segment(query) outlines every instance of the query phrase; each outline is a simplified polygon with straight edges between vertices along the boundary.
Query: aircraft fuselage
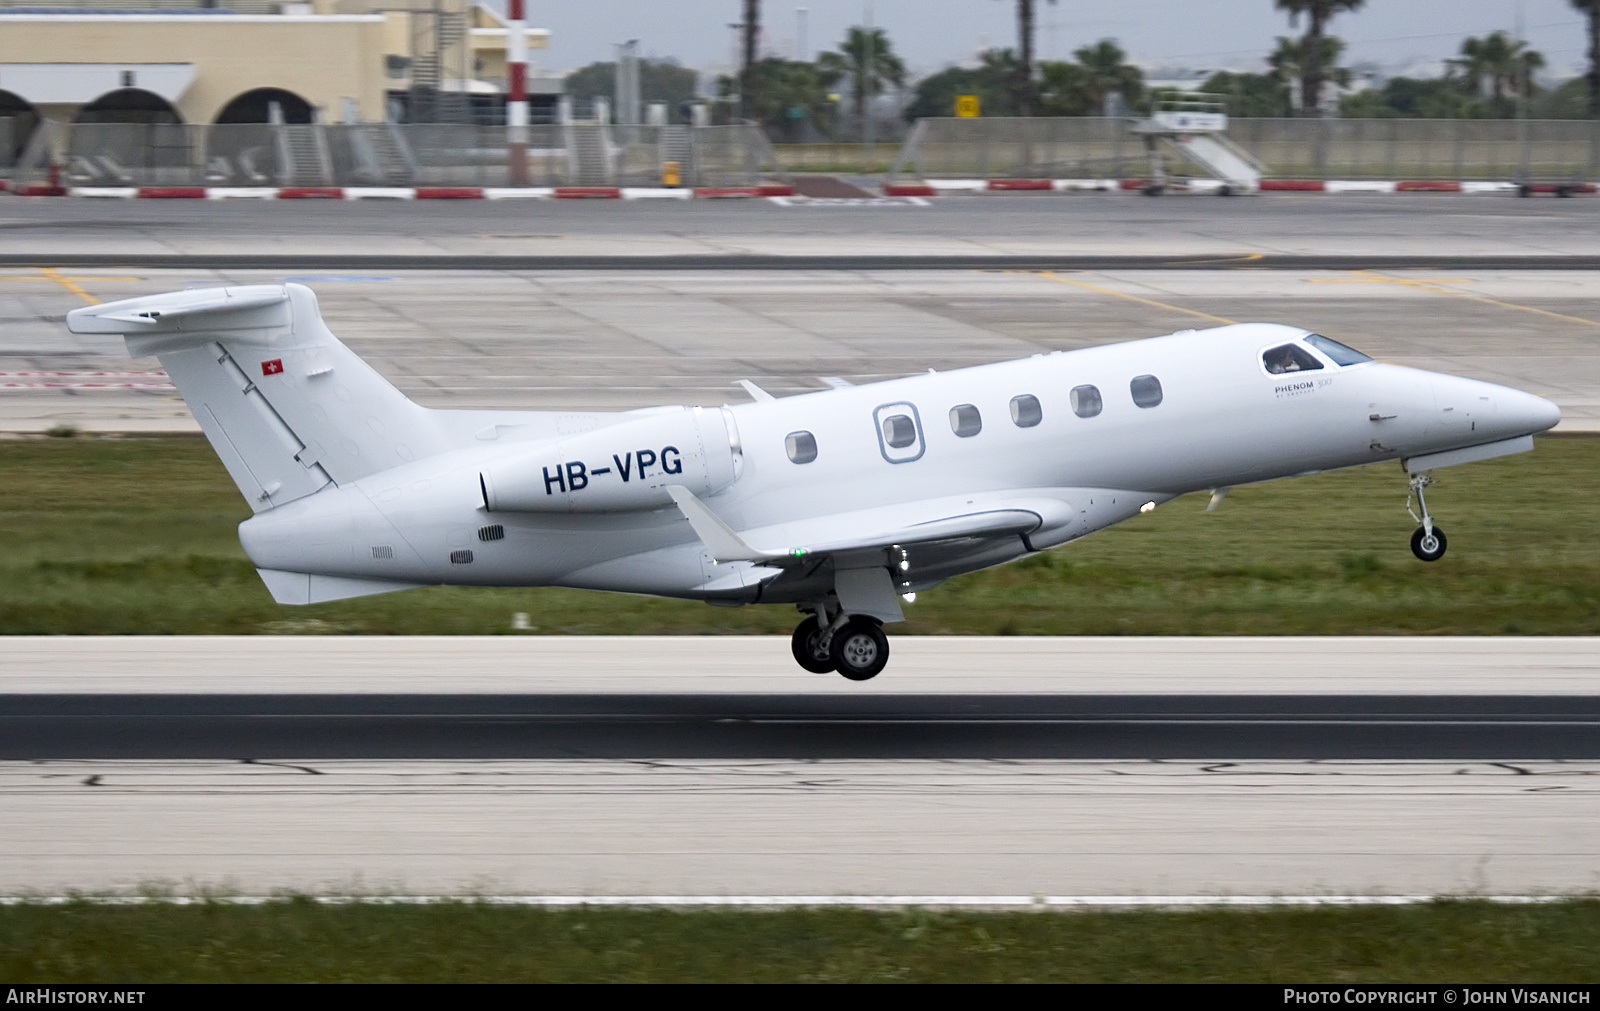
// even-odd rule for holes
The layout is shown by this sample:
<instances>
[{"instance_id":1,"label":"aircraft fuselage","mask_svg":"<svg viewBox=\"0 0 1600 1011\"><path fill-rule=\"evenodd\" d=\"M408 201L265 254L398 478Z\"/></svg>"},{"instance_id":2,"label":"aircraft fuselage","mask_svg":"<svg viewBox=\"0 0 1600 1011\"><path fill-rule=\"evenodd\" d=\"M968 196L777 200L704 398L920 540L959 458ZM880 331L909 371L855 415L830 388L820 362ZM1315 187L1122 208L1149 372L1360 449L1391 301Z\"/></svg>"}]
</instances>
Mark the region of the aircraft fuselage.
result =
<instances>
[{"instance_id":1,"label":"aircraft fuselage","mask_svg":"<svg viewBox=\"0 0 1600 1011\"><path fill-rule=\"evenodd\" d=\"M1039 517L1034 530L920 546L913 537L884 560L907 592L1091 533L1178 495L1509 440L1549 428L1560 416L1548 401L1507 387L1371 361L1344 366L1308 348L1313 367L1274 373L1263 352L1305 338L1306 330L1248 323L721 408L648 410L607 417L589 430L518 440L516 433L382 471L264 512L240 526L245 549L261 569L418 584L584 587L741 603L807 601L826 575L786 569L783 579L757 561L716 559L661 488L684 482L746 542L800 554L838 540L842 531L896 530L973 511L1025 508Z\"/></svg>"}]
</instances>

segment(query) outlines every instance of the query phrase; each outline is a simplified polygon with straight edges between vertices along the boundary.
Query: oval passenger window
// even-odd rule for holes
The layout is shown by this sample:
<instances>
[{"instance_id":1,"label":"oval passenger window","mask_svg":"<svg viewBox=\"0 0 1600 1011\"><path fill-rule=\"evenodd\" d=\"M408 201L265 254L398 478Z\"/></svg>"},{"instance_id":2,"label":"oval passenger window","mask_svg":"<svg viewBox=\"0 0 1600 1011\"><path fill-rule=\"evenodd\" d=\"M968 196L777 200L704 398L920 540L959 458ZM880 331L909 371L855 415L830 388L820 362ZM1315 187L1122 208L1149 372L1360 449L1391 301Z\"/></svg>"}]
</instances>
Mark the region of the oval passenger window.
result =
<instances>
[{"instance_id":1,"label":"oval passenger window","mask_svg":"<svg viewBox=\"0 0 1600 1011\"><path fill-rule=\"evenodd\" d=\"M950 422L953 431L958 437L967 438L977 435L981 432L982 424L980 412L974 405L964 404L952 408L949 414Z\"/></svg>"},{"instance_id":2,"label":"oval passenger window","mask_svg":"<svg viewBox=\"0 0 1600 1011\"><path fill-rule=\"evenodd\" d=\"M916 427L910 416L897 414L883 418L882 423L884 439L888 446L899 449L911 446L916 442Z\"/></svg>"},{"instance_id":3,"label":"oval passenger window","mask_svg":"<svg viewBox=\"0 0 1600 1011\"><path fill-rule=\"evenodd\" d=\"M1033 427L1039 424L1042 419L1042 408L1038 399L1031 395L1019 395L1010 401L1011 418L1017 426L1022 428Z\"/></svg>"},{"instance_id":4,"label":"oval passenger window","mask_svg":"<svg viewBox=\"0 0 1600 1011\"><path fill-rule=\"evenodd\" d=\"M1163 399L1163 393L1161 384L1158 378L1152 375L1142 375L1130 380L1130 390L1134 403L1140 408L1152 408L1159 405Z\"/></svg>"},{"instance_id":5,"label":"oval passenger window","mask_svg":"<svg viewBox=\"0 0 1600 1011\"><path fill-rule=\"evenodd\" d=\"M786 436L785 447L789 459L796 464L804 464L814 461L817 456L817 445L814 436L809 431L797 431Z\"/></svg>"},{"instance_id":6,"label":"oval passenger window","mask_svg":"<svg viewBox=\"0 0 1600 1011\"><path fill-rule=\"evenodd\" d=\"M1100 392L1096 386L1090 385L1084 385L1073 388L1070 392L1070 401L1073 412L1080 418L1090 418L1098 415L1103 410L1103 402Z\"/></svg>"}]
</instances>

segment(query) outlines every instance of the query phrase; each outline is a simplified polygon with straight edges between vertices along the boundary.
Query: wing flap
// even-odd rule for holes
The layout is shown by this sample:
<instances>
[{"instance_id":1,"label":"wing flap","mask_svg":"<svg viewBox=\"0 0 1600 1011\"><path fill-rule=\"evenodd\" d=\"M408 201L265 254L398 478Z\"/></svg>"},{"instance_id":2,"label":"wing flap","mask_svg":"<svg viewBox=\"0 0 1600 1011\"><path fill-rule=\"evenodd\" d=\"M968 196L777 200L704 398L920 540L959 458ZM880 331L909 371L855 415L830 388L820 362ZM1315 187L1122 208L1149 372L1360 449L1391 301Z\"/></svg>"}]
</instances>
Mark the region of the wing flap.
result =
<instances>
[{"instance_id":1,"label":"wing flap","mask_svg":"<svg viewBox=\"0 0 1600 1011\"><path fill-rule=\"evenodd\" d=\"M667 488L686 519L717 562L748 561L771 565L807 564L818 555L958 539L1025 535L1041 528L1060 526L1073 518L1073 507L1063 499L1042 495L989 496L925 501L810 519L803 522L742 532L734 530L705 503L680 485Z\"/></svg>"}]
</instances>

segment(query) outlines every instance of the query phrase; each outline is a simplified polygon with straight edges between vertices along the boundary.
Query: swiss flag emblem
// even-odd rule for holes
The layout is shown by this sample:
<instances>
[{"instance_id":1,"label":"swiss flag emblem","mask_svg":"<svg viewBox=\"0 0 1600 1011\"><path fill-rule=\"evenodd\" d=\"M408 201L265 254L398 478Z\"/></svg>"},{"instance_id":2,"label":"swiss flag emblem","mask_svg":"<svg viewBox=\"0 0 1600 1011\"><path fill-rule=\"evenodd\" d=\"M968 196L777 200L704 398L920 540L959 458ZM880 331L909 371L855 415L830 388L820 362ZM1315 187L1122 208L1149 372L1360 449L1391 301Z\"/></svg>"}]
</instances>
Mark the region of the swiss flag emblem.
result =
<instances>
[{"instance_id":1,"label":"swiss flag emblem","mask_svg":"<svg viewBox=\"0 0 1600 1011\"><path fill-rule=\"evenodd\" d=\"M280 358L267 361L261 363L262 373L265 376L280 374L284 371L283 364Z\"/></svg>"}]
</instances>

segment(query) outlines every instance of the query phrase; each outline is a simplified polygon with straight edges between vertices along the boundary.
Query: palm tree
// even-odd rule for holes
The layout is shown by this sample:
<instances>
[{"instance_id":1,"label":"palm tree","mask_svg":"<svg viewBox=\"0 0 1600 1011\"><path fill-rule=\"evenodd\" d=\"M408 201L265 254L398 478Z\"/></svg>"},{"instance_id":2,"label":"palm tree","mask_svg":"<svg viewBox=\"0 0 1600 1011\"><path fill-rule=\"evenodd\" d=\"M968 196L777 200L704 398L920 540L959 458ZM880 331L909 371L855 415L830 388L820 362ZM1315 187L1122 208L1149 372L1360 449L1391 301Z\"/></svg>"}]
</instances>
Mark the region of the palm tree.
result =
<instances>
[{"instance_id":1,"label":"palm tree","mask_svg":"<svg viewBox=\"0 0 1600 1011\"><path fill-rule=\"evenodd\" d=\"M1277 48L1268 58L1271 76L1286 84L1294 79L1304 80L1312 60L1310 37L1290 38L1279 36L1277 40ZM1345 47L1344 41L1336 37L1323 35L1317 47L1317 61L1322 78L1343 86L1349 85L1350 71L1337 65Z\"/></svg>"},{"instance_id":2,"label":"palm tree","mask_svg":"<svg viewBox=\"0 0 1600 1011\"><path fill-rule=\"evenodd\" d=\"M1019 116L1034 116L1036 101L1036 88L1034 80L1035 0L1016 0L1018 27L1018 66L1015 79L1014 92ZM1047 0L1053 4L1058 0Z\"/></svg>"},{"instance_id":3,"label":"palm tree","mask_svg":"<svg viewBox=\"0 0 1600 1011\"><path fill-rule=\"evenodd\" d=\"M1143 87L1143 75L1139 69L1125 62L1126 54L1113 39L1103 39L1093 45L1080 48L1073 53L1077 61L1087 72L1085 81L1090 115L1098 115L1103 111L1106 96L1113 92L1120 92L1125 103L1131 107L1138 101Z\"/></svg>"},{"instance_id":4,"label":"palm tree","mask_svg":"<svg viewBox=\"0 0 1600 1011\"><path fill-rule=\"evenodd\" d=\"M1588 20L1588 48L1589 70L1586 76L1588 84L1589 100L1589 113L1592 118L1600 118L1600 0L1570 0L1572 6L1585 14Z\"/></svg>"},{"instance_id":5,"label":"palm tree","mask_svg":"<svg viewBox=\"0 0 1600 1011\"><path fill-rule=\"evenodd\" d=\"M884 29L851 27L838 52L825 52L818 57L817 65L822 72L850 78L855 119L865 143L869 100L884 92L886 84L899 88L905 84L906 68L900 58L893 53Z\"/></svg>"},{"instance_id":6,"label":"palm tree","mask_svg":"<svg viewBox=\"0 0 1600 1011\"><path fill-rule=\"evenodd\" d=\"M742 47L742 57L740 73L740 115L749 119L756 106L756 65L758 61L758 53L760 22L760 0L743 0Z\"/></svg>"},{"instance_id":7,"label":"palm tree","mask_svg":"<svg viewBox=\"0 0 1600 1011\"><path fill-rule=\"evenodd\" d=\"M1526 42L1513 39L1503 31L1496 31L1483 38L1469 37L1462 43L1461 58L1452 61L1476 87L1486 81L1490 83L1492 115L1499 116L1507 115L1506 98L1509 92L1525 97L1531 89L1531 72L1546 65L1542 54L1527 48Z\"/></svg>"},{"instance_id":8,"label":"palm tree","mask_svg":"<svg viewBox=\"0 0 1600 1011\"><path fill-rule=\"evenodd\" d=\"M1357 10L1364 5L1365 0L1275 0L1275 8L1289 12L1291 27L1297 26L1299 15L1306 14L1308 18L1308 28L1303 38L1305 62L1301 70L1301 106L1303 115L1312 116L1319 114L1322 87L1326 76L1323 70L1323 40L1326 36L1326 24L1338 13Z\"/></svg>"}]
</instances>

